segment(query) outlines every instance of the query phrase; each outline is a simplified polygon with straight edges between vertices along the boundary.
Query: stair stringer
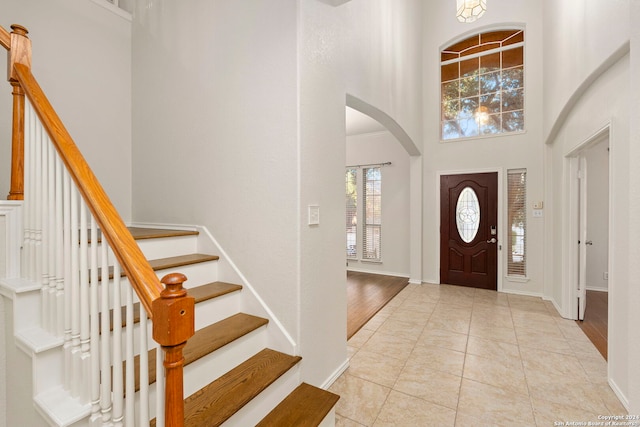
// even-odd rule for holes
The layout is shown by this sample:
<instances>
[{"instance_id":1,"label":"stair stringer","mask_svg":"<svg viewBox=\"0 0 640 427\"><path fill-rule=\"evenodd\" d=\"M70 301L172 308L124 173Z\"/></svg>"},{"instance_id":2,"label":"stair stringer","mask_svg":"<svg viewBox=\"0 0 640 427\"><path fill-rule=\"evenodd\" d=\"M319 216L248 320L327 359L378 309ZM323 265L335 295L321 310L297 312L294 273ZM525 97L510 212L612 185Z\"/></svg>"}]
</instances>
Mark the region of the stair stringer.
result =
<instances>
[{"instance_id":1,"label":"stair stringer","mask_svg":"<svg viewBox=\"0 0 640 427\"><path fill-rule=\"evenodd\" d=\"M202 251L212 251L220 256L218 267L219 280L241 284L247 292L243 294L243 304L251 314L268 318L270 325L275 326L270 328L270 332L269 341L271 348L292 355L299 355L298 345L277 317L247 279L222 247L205 226L196 226L197 231L199 231L198 240L198 248Z\"/></svg>"}]
</instances>

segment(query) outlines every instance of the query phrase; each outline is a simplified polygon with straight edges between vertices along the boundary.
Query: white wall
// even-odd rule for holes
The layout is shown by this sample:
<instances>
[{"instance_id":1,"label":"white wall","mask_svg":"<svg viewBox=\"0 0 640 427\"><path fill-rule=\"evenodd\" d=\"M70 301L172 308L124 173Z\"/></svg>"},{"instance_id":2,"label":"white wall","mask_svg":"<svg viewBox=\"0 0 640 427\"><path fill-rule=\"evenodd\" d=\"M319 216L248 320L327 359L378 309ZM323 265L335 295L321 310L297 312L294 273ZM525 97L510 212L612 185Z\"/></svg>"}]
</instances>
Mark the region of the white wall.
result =
<instances>
[{"instance_id":1,"label":"white wall","mask_svg":"<svg viewBox=\"0 0 640 427\"><path fill-rule=\"evenodd\" d=\"M5 340L6 331L5 316L5 307L4 298L0 297L0 343L4 343L0 349L0 427L6 427L6 374L7 368L6 364L7 358L6 352L7 344ZM0 278L5 277L6 271L6 252L6 219L4 216L0 216Z\"/></svg>"},{"instance_id":2,"label":"white wall","mask_svg":"<svg viewBox=\"0 0 640 427\"><path fill-rule=\"evenodd\" d=\"M630 122L630 136L629 163L635 167L630 167L628 191L627 197L630 201L629 212L630 217L636 219L629 224L630 241L637 242L629 248L628 258L634 262L629 262L628 278L633 278L635 283L640 275L640 265L637 261L640 257L640 231L640 206L640 170L637 166L640 162L640 83L637 78L632 78L629 84L630 102L629 106ZM634 414L640 413L640 366L637 362L637 358L640 353L640 328L634 327L640 323L640 312L637 308L640 304L640 286L629 286L628 297L626 308L627 314L626 324L634 326L629 328L627 361L629 369L627 373L629 378L629 413ZM640 26L631 24L631 33L630 76L640 76L640 52L637 48L640 44ZM640 2L634 1L631 4L630 22L637 23L640 18Z\"/></svg>"},{"instance_id":3,"label":"white wall","mask_svg":"<svg viewBox=\"0 0 640 427\"><path fill-rule=\"evenodd\" d=\"M392 165L382 167L382 234L381 245L382 263L377 263L355 260L348 260L348 269L351 270L409 277L410 269L409 237L410 239L409 220L410 174L409 155L395 138L387 131L378 132L347 137L347 146L346 165L353 165L392 162ZM362 193L362 182L359 180L358 191ZM358 243L361 247L362 234L358 234Z\"/></svg>"},{"instance_id":4,"label":"white wall","mask_svg":"<svg viewBox=\"0 0 640 427\"><path fill-rule=\"evenodd\" d=\"M340 24L335 7L312 0L245 1L241 2L191 0L159 3L157 8L138 8L134 13L133 41L134 145L134 218L139 221L150 222L200 224L208 228L299 345L304 360L303 378L317 385L328 380L346 359L346 294L342 248L344 205L344 107L345 93L342 60ZM307 205L316 204L321 207L320 226L307 226Z\"/></svg>"},{"instance_id":5,"label":"white wall","mask_svg":"<svg viewBox=\"0 0 640 427\"><path fill-rule=\"evenodd\" d=\"M609 162L608 139L588 149L585 153L587 164L587 222L588 226L587 239L592 241L592 245L587 247L586 278L587 289L604 291L608 290L608 280L604 278L604 273L608 272L609 202Z\"/></svg>"},{"instance_id":6,"label":"white wall","mask_svg":"<svg viewBox=\"0 0 640 427\"><path fill-rule=\"evenodd\" d=\"M64 0L5 0L2 4L2 16L0 24L10 32L10 24L17 23L28 28L33 50L32 65L34 74L96 175L125 220L130 219L131 209L131 23L90 1ZM10 181L11 88L5 82L0 94L0 163L0 197L4 198L8 194ZM0 69L6 69L6 55L0 55Z\"/></svg>"},{"instance_id":7,"label":"white wall","mask_svg":"<svg viewBox=\"0 0 640 427\"><path fill-rule=\"evenodd\" d=\"M610 122L611 190L610 197L612 206L610 236L611 242L609 280L609 348L608 357L610 377L624 401L628 398L629 355L628 350L628 301L630 284L636 280L628 275L629 264L638 262L629 258L630 239L628 230L630 225L628 186L630 174L629 155L629 98L628 93L629 71L629 60L628 56L616 63L589 87L571 111L552 144L552 164L549 168L549 178L554 184L552 188L550 212L554 219L547 233L549 244L546 253L547 264L553 273L550 279L553 287L551 298L560 306L562 314L567 317L572 316L566 290L572 285L568 281L571 257L575 255L567 236L567 229L576 224L567 214L569 196L566 189L568 179L566 157Z\"/></svg>"},{"instance_id":8,"label":"white wall","mask_svg":"<svg viewBox=\"0 0 640 427\"><path fill-rule=\"evenodd\" d=\"M346 45L347 93L371 105L389 115L398 123L418 146L422 140L422 104L421 99L422 77L421 49L422 17L422 2L418 0L352 0L339 7L345 11L347 22L345 29Z\"/></svg>"},{"instance_id":9,"label":"white wall","mask_svg":"<svg viewBox=\"0 0 640 427\"><path fill-rule=\"evenodd\" d=\"M598 68L609 55L629 39L629 0L586 1L578 0L559 1L555 0L544 0L544 50L545 54L544 69L544 85L543 89L545 98L544 121L544 134L546 139L559 116L576 90L594 70Z\"/></svg>"},{"instance_id":10,"label":"white wall","mask_svg":"<svg viewBox=\"0 0 640 427\"><path fill-rule=\"evenodd\" d=\"M542 234L545 218L532 218L531 201L544 200L543 175L542 109L542 11L540 3L521 0L493 0L483 18L472 24L462 24L456 20L453 2L434 2L424 13L424 132L424 179L423 183L424 205L423 221L424 225L423 281L439 283L439 239L433 236L439 236L439 186L438 173L488 170L498 170L503 172L503 183L506 183L506 170L526 168L528 209L527 226L527 281L511 281L506 278L506 250L501 253L503 271L499 271L504 291L539 295L543 294L543 241ZM526 132L522 134L446 142L440 142L440 49L465 36L497 26L507 26L512 23L525 27L525 98ZM506 201L506 185L502 185L504 190L498 197ZM499 235L506 236L507 229L505 224L499 231ZM499 214L506 218L506 203Z\"/></svg>"}]
</instances>

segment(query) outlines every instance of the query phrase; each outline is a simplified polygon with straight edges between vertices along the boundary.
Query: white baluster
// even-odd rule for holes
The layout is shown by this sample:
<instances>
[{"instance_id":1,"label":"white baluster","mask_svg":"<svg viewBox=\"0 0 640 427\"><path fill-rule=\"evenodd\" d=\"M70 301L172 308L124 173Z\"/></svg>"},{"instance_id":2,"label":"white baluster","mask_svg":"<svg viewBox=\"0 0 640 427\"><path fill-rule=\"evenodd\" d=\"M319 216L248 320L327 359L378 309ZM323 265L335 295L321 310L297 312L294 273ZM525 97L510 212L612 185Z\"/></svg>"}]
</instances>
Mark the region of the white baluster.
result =
<instances>
[{"instance_id":1,"label":"white baluster","mask_svg":"<svg viewBox=\"0 0 640 427\"><path fill-rule=\"evenodd\" d=\"M149 371L148 348L148 321L146 311L141 303L140 305L140 357L140 388L139 421L140 425L144 425L148 424L150 419L149 414Z\"/></svg>"},{"instance_id":2,"label":"white baluster","mask_svg":"<svg viewBox=\"0 0 640 427\"><path fill-rule=\"evenodd\" d=\"M63 345L65 357L65 388L70 391L72 387L72 370L73 368L71 355L72 345L72 317L71 313L72 303L72 264L71 260L72 244L72 232L71 205L71 195L72 191L71 184L71 180L68 173L65 169L63 173L64 179L63 213L64 219L64 321L64 345Z\"/></svg>"},{"instance_id":3,"label":"white baluster","mask_svg":"<svg viewBox=\"0 0 640 427\"><path fill-rule=\"evenodd\" d=\"M90 315L89 269L88 231L87 208L85 202L80 199L80 284L79 307L80 337L80 376L79 380L80 386L80 401L84 403L89 402L90 384Z\"/></svg>"},{"instance_id":4,"label":"white baluster","mask_svg":"<svg viewBox=\"0 0 640 427\"><path fill-rule=\"evenodd\" d=\"M112 417L111 390L111 368L110 335L109 294L109 267L108 256L109 248L106 240L103 235L103 240L101 243L101 331L101 343L100 347L101 359L100 367L101 373L101 395L100 402L102 417L102 424L109 425Z\"/></svg>"},{"instance_id":5,"label":"white baluster","mask_svg":"<svg viewBox=\"0 0 640 427\"><path fill-rule=\"evenodd\" d=\"M21 263L21 270L25 278L32 279L31 263L32 257L31 224L31 210L33 194L31 186L32 181L31 176L33 167L32 162L32 147L34 136L34 114L30 103L26 103L25 108L25 128L24 151L24 191L23 214L23 233L24 237L23 248L23 255Z\"/></svg>"},{"instance_id":6,"label":"white baluster","mask_svg":"<svg viewBox=\"0 0 640 427\"><path fill-rule=\"evenodd\" d=\"M54 334L58 333L57 327L56 302L56 291L57 287L56 274L56 238L57 234L56 225L56 160L55 151L49 139L47 141L49 147L47 160L48 168L48 187L46 192L48 198L47 217L47 257L49 289L49 318L47 319L49 326L49 331Z\"/></svg>"},{"instance_id":7,"label":"white baluster","mask_svg":"<svg viewBox=\"0 0 640 427\"><path fill-rule=\"evenodd\" d=\"M156 423L156 427L165 427L165 374L163 360L164 362L164 353L160 345L155 341L154 344L156 351Z\"/></svg>"},{"instance_id":8,"label":"white baluster","mask_svg":"<svg viewBox=\"0 0 640 427\"><path fill-rule=\"evenodd\" d=\"M101 419L100 406L100 345L99 312L98 249L99 244L98 239L98 228L94 217L91 215L90 254L90 334L91 374L90 372L91 386L90 392L91 406L91 412L90 421L91 425L98 425Z\"/></svg>"},{"instance_id":9,"label":"white baluster","mask_svg":"<svg viewBox=\"0 0 640 427\"><path fill-rule=\"evenodd\" d=\"M37 125L36 138L34 146L34 161L35 163L33 181L34 196L33 215L33 226L32 230L33 234L34 245L33 280L38 283L42 283L42 213L42 149L44 134L44 130L38 121Z\"/></svg>"},{"instance_id":10,"label":"white baluster","mask_svg":"<svg viewBox=\"0 0 640 427\"><path fill-rule=\"evenodd\" d=\"M56 188L55 192L56 196L55 206L56 232L56 236L55 240L56 244L55 250L56 264L56 323L56 335L61 336L64 334L65 322L64 292L65 268L64 218L63 199L63 165L60 158L56 153Z\"/></svg>"},{"instance_id":11,"label":"white baluster","mask_svg":"<svg viewBox=\"0 0 640 427\"><path fill-rule=\"evenodd\" d=\"M125 415L125 425L128 427L135 427L135 391L134 340L134 329L133 290L132 286L127 286L125 291L126 293L126 322L125 341L126 363L126 372ZM142 369L142 363L139 368Z\"/></svg>"},{"instance_id":12,"label":"white baluster","mask_svg":"<svg viewBox=\"0 0 640 427\"><path fill-rule=\"evenodd\" d=\"M41 229L40 234L41 243L40 244L40 272L41 276L39 280L42 286L41 291L42 299L41 303L42 321L42 325L45 330L52 332L52 326L49 321L50 320L49 279L48 263L49 259L48 254L48 238L47 233L48 217L48 180L49 176L48 169L48 154L49 148L47 138L43 137L41 143L41 165L40 169L41 181L38 182L41 202L41 208L38 214Z\"/></svg>"},{"instance_id":13,"label":"white baluster","mask_svg":"<svg viewBox=\"0 0 640 427\"><path fill-rule=\"evenodd\" d=\"M113 388L112 392L113 400L113 422L115 427L121 427L124 415L123 410L123 368L122 363L123 359L122 344L122 323L121 314L120 277L120 266L116 259L113 270L113 364Z\"/></svg>"},{"instance_id":14,"label":"white baluster","mask_svg":"<svg viewBox=\"0 0 640 427\"><path fill-rule=\"evenodd\" d=\"M71 331L72 347L71 351L72 359L72 383L71 394L75 397L80 397L81 371L81 365L80 356L81 352L80 343L80 292L79 269L79 248L78 197L78 193L75 187L71 190L71 283Z\"/></svg>"}]
</instances>

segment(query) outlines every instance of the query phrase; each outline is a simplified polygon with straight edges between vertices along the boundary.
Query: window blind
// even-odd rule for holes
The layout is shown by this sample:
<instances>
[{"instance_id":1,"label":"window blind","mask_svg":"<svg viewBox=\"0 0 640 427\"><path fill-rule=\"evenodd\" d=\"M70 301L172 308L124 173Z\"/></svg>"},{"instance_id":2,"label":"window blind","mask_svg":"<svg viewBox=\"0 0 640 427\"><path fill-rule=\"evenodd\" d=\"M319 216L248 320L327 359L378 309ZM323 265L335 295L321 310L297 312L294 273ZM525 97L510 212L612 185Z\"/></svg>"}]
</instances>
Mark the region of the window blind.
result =
<instances>
[{"instance_id":1,"label":"window blind","mask_svg":"<svg viewBox=\"0 0 640 427\"><path fill-rule=\"evenodd\" d=\"M508 170L508 198L508 248L507 275L512 276L526 276L526 174L526 170L518 169L520 170Z\"/></svg>"},{"instance_id":2,"label":"window blind","mask_svg":"<svg viewBox=\"0 0 640 427\"><path fill-rule=\"evenodd\" d=\"M346 258L353 259L357 258L357 182L358 168L348 168L346 171Z\"/></svg>"},{"instance_id":3,"label":"window blind","mask_svg":"<svg viewBox=\"0 0 640 427\"><path fill-rule=\"evenodd\" d=\"M380 167L363 168L364 185L363 200L364 217L363 234L363 250L362 259L367 260L379 261L381 257L381 169Z\"/></svg>"}]
</instances>

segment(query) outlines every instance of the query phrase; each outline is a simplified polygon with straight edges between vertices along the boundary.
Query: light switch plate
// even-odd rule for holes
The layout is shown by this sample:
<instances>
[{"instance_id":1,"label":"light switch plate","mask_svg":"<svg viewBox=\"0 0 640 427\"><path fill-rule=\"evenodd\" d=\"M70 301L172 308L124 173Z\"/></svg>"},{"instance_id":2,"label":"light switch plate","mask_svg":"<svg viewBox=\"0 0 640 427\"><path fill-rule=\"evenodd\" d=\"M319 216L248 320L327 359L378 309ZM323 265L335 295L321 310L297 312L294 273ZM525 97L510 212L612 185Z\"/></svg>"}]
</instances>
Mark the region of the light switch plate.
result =
<instances>
[{"instance_id":1,"label":"light switch plate","mask_svg":"<svg viewBox=\"0 0 640 427\"><path fill-rule=\"evenodd\" d=\"M320 209L318 205L309 205L308 208L308 225L319 225L320 221Z\"/></svg>"}]
</instances>

